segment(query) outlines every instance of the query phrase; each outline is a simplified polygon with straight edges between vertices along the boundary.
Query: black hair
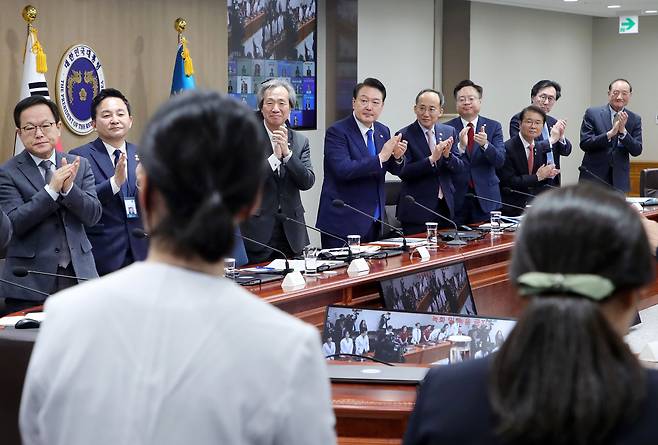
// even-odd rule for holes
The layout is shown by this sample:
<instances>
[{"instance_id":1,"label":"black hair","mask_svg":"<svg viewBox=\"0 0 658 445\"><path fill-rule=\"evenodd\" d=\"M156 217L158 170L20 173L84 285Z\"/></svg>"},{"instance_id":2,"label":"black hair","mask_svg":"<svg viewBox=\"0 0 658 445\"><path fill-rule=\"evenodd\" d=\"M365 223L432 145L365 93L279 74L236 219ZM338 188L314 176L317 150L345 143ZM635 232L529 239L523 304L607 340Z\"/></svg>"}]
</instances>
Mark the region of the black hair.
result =
<instances>
[{"instance_id":1,"label":"black hair","mask_svg":"<svg viewBox=\"0 0 658 445\"><path fill-rule=\"evenodd\" d=\"M545 295L533 296L517 324L493 360L489 385L489 395L497 426L497 433L508 443L559 444L594 444L606 442L614 428L636 415L646 394L645 373L636 358L600 310L600 303L587 298L555 291ZM515 282L521 274L532 271L566 274L594 274L609 279L616 289L606 300L618 298L627 291L639 289L654 279L654 267L646 235L639 216L620 194L590 183L550 191L537 197L519 229L513 250L509 276Z\"/></svg>"},{"instance_id":2,"label":"black hair","mask_svg":"<svg viewBox=\"0 0 658 445\"><path fill-rule=\"evenodd\" d=\"M550 80L544 79L539 81L532 87L531 92L531 99L537 95L540 90L551 87L555 88L556 94L556 101L560 99L561 95L561 86L557 82Z\"/></svg>"},{"instance_id":3,"label":"black hair","mask_svg":"<svg viewBox=\"0 0 658 445\"><path fill-rule=\"evenodd\" d=\"M20 116L22 112L31 107L42 104L48 106L52 113L56 123L59 123L61 119L59 111L55 103L43 96L39 95L33 95L35 96L30 96L19 101L15 107L13 113L14 120L16 128L20 128Z\"/></svg>"},{"instance_id":4,"label":"black hair","mask_svg":"<svg viewBox=\"0 0 658 445\"><path fill-rule=\"evenodd\" d=\"M440 106L443 107L445 100L443 93L437 90L429 88L428 88L421 90L417 95L415 99L415 104L418 104L418 102L421 96L426 93L433 93L437 94L440 100Z\"/></svg>"},{"instance_id":5,"label":"black hair","mask_svg":"<svg viewBox=\"0 0 658 445\"><path fill-rule=\"evenodd\" d=\"M521 110L519 119L522 122L524 118L526 113L530 112L534 112L539 114L541 115L544 122L545 124L546 120L546 113L539 107L534 105L530 105Z\"/></svg>"},{"instance_id":6,"label":"black hair","mask_svg":"<svg viewBox=\"0 0 658 445\"><path fill-rule=\"evenodd\" d=\"M262 135L262 124L258 123L251 109L235 100L215 92L195 90L185 92L172 98L159 109L146 127L139 150L140 160L151 184L163 196L168 212L151 232L153 239L161 242L175 253L187 258L198 256L207 262L216 262L230 252L234 241L235 215L255 202L264 174L263 151L268 142Z\"/></svg>"},{"instance_id":7,"label":"black hair","mask_svg":"<svg viewBox=\"0 0 658 445\"><path fill-rule=\"evenodd\" d=\"M361 88L366 87L370 87L374 88L378 90L382 93L382 101L385 101L386 97L386 89L382 82L375 78L367 78L362 82L358 83L353 90L353 99L356 99L359 92Z\"/></svg>"},{"instance_id":8,"label":"black hair","mask_svg":"<svg viewBox=\"0 0 658 445\"><path fill-rule=\"evenodd\" d=\"M467 87L471 87L475 88L478 93L480 99L481 97L482 99L483 92L483 88L479 85L476 84L470 80L466 79L467 80L463 80L456 85L453 91L453 95L456 100L457 98L457 93L463 88Z\"/></svg>"},{"instance_id":9,"label":"black hair","mask_svg":"<svg viewBox=\"0 0 658 445\"><path fill-rule=\"evenodd\" d=\"M620 81L627 83L629 86L630 91L632 94L633 88L632 90L632 86L628 80L624 78L618 78L609 83L608 93L609 92L612 90L612 85L617 82Z\"/></svg>"},{"instance_id":10,"label":"black hair","mask_svg":"<svg viewBox=\"0 0 658 445\"><path fill-rule=\"evenodd\" d=\"M129 103L127 99L119 90L112 88L107 88L102 90L92 99L91 106L91 119L94 120L96 119L97 109L101 102L105 99L111 97L119 98L125 103L129 116L131 116L131 108Z\"/></svg>"}]
</instances>

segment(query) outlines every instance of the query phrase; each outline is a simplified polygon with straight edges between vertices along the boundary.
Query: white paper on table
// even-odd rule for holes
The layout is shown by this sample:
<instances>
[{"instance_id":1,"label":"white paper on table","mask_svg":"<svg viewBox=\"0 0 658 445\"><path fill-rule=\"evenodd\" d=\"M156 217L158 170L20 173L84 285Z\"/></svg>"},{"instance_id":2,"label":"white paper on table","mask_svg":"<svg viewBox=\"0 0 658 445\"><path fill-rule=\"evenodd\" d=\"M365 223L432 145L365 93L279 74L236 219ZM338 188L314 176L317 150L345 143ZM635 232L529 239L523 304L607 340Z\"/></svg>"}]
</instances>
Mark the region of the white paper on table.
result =
<instances>
[{"instance_id":1,"label":"white paper on table","mask_svg":"<svg viewBox=\"0 0 658 445\"><path fill-rule=\"evenodd\" d=\"M28 318L34 320L41 322L45 319L45 312L34 312L28 314L25 316L7 316L0 318L0 326L7 326L11 327L15 326L16 322L22 319Z\"/></svg>"}]
</instances>

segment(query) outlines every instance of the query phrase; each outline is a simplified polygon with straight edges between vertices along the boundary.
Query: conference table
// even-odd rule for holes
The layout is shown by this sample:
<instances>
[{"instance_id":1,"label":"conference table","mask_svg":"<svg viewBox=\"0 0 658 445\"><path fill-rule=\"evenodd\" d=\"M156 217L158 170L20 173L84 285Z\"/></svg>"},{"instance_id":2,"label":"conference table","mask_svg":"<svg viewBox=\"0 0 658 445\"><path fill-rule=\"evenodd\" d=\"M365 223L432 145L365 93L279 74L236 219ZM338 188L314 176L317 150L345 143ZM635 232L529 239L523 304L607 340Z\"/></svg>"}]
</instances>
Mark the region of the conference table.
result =
<instances>
[{"instance_id":1,"label":"conference table","mask_svg":"<svg viewBox=\"0 0 658 445\"><path fill-rule=\"evenodd\" d=\"M300 289L284 290L277 282L247 287L250 291L279 308L322 329L326 305L335 304L371 308L382 308L384 303L379 291L379 282L464 261L479 316L517 317L523 309L524 301L518 296L507 275L511 251L514 243L514 234L507 232L500 235L485 234L481 239L469 242L466 246L454 247L440 244L438 250L432 251L429 260L421 261L418 255L411 256L407 253L384 259L369 260L370 270L367 274L348 275L345 268L339 269L338 274L308 279L306 286ZM411 385L370 383L332 383L332 394L339 443L344 445L371 444L400 444L415 402L417 386ZM642 293L639 310L658 304L658 284L654 283ZM642 213L650 219L658 220L658 207L647 207Z\"/></svg>"}]
</instances>

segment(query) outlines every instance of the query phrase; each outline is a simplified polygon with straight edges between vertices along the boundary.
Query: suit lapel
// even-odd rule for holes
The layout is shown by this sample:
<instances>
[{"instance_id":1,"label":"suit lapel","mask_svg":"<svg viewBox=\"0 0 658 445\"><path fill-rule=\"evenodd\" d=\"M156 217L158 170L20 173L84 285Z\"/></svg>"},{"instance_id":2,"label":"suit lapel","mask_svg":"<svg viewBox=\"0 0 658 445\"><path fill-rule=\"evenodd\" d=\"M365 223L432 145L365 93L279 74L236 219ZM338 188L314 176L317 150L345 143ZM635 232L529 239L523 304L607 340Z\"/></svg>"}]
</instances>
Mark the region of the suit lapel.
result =
<instances>
[{"instance_id":1,"label":"suit lapel","mask_svg":"<svg viewBox=\"0 0 658 445\"><path fill-rule=\"evenodd\" d=\"M411 128L410 134L413 139L412 142L413 146L417 146L423 155L430 156L429 146L423 129L417 121ZM438 142L438 135L435 127L435 134Z\"/></svg>"},{"instance_id":2,"label":"suit lapel","mask_svg":"<svg viewBox=\"0 0 658 445\"><path fill-rule=\"evenodd\" d=\"M37 191L41 189L45 186L45 182L43 176L42 176L38 166L34 162L26 149L21 153L21 157L18 163L18 168L25 176L34 187Z\"/></svg>"},{"instance_id":3,"label":"suit lapel","mask_svg":"<svg viewBox=\"0 0 658 445\"><path fill-rule=\"evenodd\" d=\"M94 160L103 174L105 179L111 178L115 173L115 169L105 146L100 138L98 138L91 143L92 150L90 150L91 156Z\"/></svg>"},{"instance_id":4,"label":"suit lapel","mask_svg":"<svg viewBox=\"0 0 658 445\"><path fill-rule=\"evenodd\" d=\"M611 130L612 126L612 117L609 106L605 105L601 110L601 111L600 115L603 122L603 127L606 131L606 132Z\"/></svg>"},{"instance_id":5,"label":"suit lapel","mask_svg":"<svg viewBox=\"0 0 658 445\"><path fill-rule=\"evenodd\" d=\"M361 157L369 157L368 150L363 136L358 125L357 125L355 116L351 116L349 119L348 124L350 131L350 136L353 142L359 149ZM375 140L375 146L377 147L376 131L374 131L373 136Z\"/></svg>"}]
</instances>

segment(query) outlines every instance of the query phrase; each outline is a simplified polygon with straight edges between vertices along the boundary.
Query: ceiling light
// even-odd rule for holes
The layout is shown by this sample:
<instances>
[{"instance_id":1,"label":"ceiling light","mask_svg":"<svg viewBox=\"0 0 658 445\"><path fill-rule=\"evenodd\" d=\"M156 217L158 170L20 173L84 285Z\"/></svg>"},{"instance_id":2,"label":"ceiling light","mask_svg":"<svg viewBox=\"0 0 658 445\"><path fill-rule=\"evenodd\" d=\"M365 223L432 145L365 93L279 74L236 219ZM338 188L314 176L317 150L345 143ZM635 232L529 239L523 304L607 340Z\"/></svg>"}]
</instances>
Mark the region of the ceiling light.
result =
<instances>
[{"instance_id":1,"label":"ceiling light","mask_svg":"<svg viewBox=\"0 0 658 445\"><path fill-rule=\"evenodd\" d=\"M579 0L564 0L564 2L576 2Z\"/></svg>"},{"instance_id":2,"label":"ceiling light","mask_svg":"<svg viewBox=\"0 0 658 445\"><path fill-rule=\"evenodd\" d=\"M654 14L658 13L658 10L645 10L644 13L647 14Z\"/></svg>"},{"instance_id":3,"label":"ceiling light","mask_svg":"<svg viewBox=\"0 0 658 445\"><path fill-rule=\"evenodd\" d=\"M612 9L616 9L621 7L621 5L608 5L607 8Z\"/></svg>"}]
</instances>

